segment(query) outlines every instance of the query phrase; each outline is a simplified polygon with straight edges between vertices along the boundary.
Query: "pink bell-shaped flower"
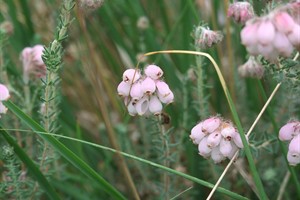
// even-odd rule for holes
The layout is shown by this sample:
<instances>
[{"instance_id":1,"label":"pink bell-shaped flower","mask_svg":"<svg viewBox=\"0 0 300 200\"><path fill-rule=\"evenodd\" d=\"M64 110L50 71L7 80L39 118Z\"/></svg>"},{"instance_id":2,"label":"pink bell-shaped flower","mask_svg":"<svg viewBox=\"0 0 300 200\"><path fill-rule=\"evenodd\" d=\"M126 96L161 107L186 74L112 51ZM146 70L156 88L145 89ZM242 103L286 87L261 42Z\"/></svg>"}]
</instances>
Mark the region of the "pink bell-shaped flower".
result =
<instances>
[{"instance_id":1,"label":"pink bell-shaped flower","mask_svg":"<svg viewBox=\"0 0 300 200\"><path fill-rule=\"evenodd\" d=\"M277 30L282 33L287 34L291 32L292 31L295 24L294 20L293 19L288 13L284 12L279 12L273 17L273 21Z\"/></svg>"},{"instance_id":2,"label":"pink bell-shaped flower","mask_svg":"<svg viewBox=\"0 0 300 200\"><path fill-rule=\"evenodd\" d=\"M157 66L152 64L153 65L149 65L145 68L145 72L146 76L150 77L151 79L156 80L162 77L163 73L162 69L161 68Z\"/></svg>"},{"instance_id":3,"label":"pink bell-shaped flower","mask_svg":"<svg viewBox=\"0 0 300 200\"><path fill-rule=\"evenodd\" d=\"M146 77L141 83L142 88L142 92L148 95L150 95L154 93L156 89L156 85L153 79L149 77Z\"/></svg>"},{"instance_id":4,"label":"pink bell-shaped flower","mask_svg":"<svg viewBox=\"0 0 300 200\"><path fill-rule=\"evenodd\" d=\"M221 124L221 120L217 117L213 117L209 118L203 121L202 130L203 132L207 133L211 133L215 131L220 125Z\"/></svg>"},{"instance_id":5,"label":"pink bell-shaped flower","mask_svg":"<svg viewBox=\"0 0 300 200\"><path fill-rule=\"evenodd\" d=\"M0 84L0 101L4 101L7 100L10 96L8 88L4 85L2 84Z\"/></svg>"},{"instance_id":6,"label":"pink bell-shaped flower","mask_svg":"<svg viewBox=\"0 0 300 200\"><path fill-rule=\"evenodd\" d=\"M157 115L161 113L163 107L160 101L157 96L154 95L150 97L149 106L149 111L155 115Z\"/></svg>"},{"instance_id":7,"label":"pink bell-shaped flower","mask_svg":"<svg viewBox=\"0 0 300 200\"><path fill-rule=\"evenodd\" d=\"M265 46L266 45L271 44L275 37L275 28L271 20L265 19L266 20L262 20L259 25L257 31L257 33L255 33L257 36L258 42Z\"/></svg>"},{"instance_id":8,"label":"pink bell-shaped flower","mask_svg":"<svg viewBox=\"0 0 300 200\"><path fill-rule=\"evenodd\" d=\"M231 141L232 137L234 136L236 131L234 127L232 125L228 124L228 126L224 127L221 131L221 133L225 140L230 141Z\"/></svg>"},{"instance_id":9,"label":"pink bell-shaped flower","mask_svg":"<svg viewBox=\"0 0 300 200\"><path fill-rule=\"evenodd\" d=\"M244 148L244 146L241 138L239 134L239 133L236 132L236 133L233 138L233 142L235 143L237 147L242 148ZM247 140L247 137L246 138Z\"/></svg>"},{"instance_id":10,"label":"pink bell-shaped flower","mask_svg":"<svg viewBox=\"0 0 300 200\"><path fill-rule=\"evenodd\" d=\"M231 141L223 138L222 139L219 146L220 150L220 152L221 152L223 156L227 157L231 155L230 154L233 148L232 149Z\"/></svg>"},{"instance_id":11,"label":"pink bell-shaped flower","mask_svg":"<svg viewBox=\"0 0 300 200\"><path fill-rule=\"evenodd\" d=\"M138 79L139 81L141 74L140 76L140 71L135 69L127 69L123 74L123 81L127 83L135 83Z\"/></svg>"},{"instance_id":12,"label":"pink bell-shaped flower","mask_svg":"<svg viewBox=\"0 0 300 200\"><path fill-rule=\"evenodd\" d=\"M207 140L207 146L210 148L214 148L218 146L219 145L222 138L222 136L220 132L218 131L216 131L208 135Z\"/></svg>"},{"instance_id":13,"label":"pink bell-shaped flower","mask_svg":"<svg viewBox=\"0 0 300 200\"><path fill-rule=\"evenodd\" d=\"M284 34L280 32L277 32L275 36L275 38L273 44L277 51L282 55L286 57L288 57L292 54L294 49L292 44L290 42L287 36Z\"/></svg>"},{"instance_id":14,"label":"pink bell-shaped flower","mask_svg":"<svg viewBox=\"0 0 300 200\"><path fill-rule=\"evenodd\" d=\"M129 115L134 116L138 113L137 112L135 105L136 103L131 100L128 104L128 106L126 103L127 107L127 108Z\"/></svg>"},{"instance_id":15,"label":"pink bell-shaped flower","mask_svg":"<svg viewBox=\"0 0 300 200\"><path fill-rule=\"evenodd\" d=\"M291 154L295 156L300 157L300 134L299 134L295 136L291 141L289 145L289 149L288 150Z\"/></svg>"},{"instance_id":16,"label":"pink bell-shaped flower","mask_svg":"<svg viewBox=\"0 0 300 200\"><path fill-rule=\"evenodd\" d=\"M135 108L138 114L139 115L143 115L148 111L149 107L149 97L147 96L145 96L139 100L135 105Z\"/></svg>"},{"instance_id":17,"label":"pink bell-shaped flower","mask_svg":"<svg viewBox=\"0 0 300 200\"><path fill-rule=\"evenodd\" d=\"M209 157L212 150L212 149L208 147L207 142L207 137L204 137L200 142L198 146L198 150L200 155L206 158Z\"/></svg>"},{"instance_id":18,"label":"pink bell-shaped flower","mask_svg":"<svg viewBox=\"0 0 300 200\"><path fill-rule=\"evenodd\" d=\"M283 141L288 141L290 140L297 135L300 134L300 122L298 121L293 121L295 122L290 122L286 124L282 127L281 128L279 131L279 139Z\"/></svg>"},{"instance_id":19,"label":"pink bell-shaped flower","mask_svg":"<svg viewBox=\"0 0 300 200\"><path fill-rule=\"evenodd\" d=\"M219 163L225 159L226 157L223 155L222 154L219 149L220 148L214 148L213 150L212 148L211 157L215 164Z\"/></svg>"},{"instance_id":20,"label":"pink bell-shaped flower","mask_svg":"<svg viewBox=\"0 0 300 200\"><path fill-rule=\"evenodd\" d=\"M290 165L295 166L298 164L300 164L300 156L294 154L289 151L287 154L287 159Z\"/></svg>"},{"instance_id":21,"label":"pink bell-shaped flower","mask_svg":"<svg viewBox=\"0 0 300 200\"><path fill-rule=\"evenodd\" d=\"M129 96L129 91L130 93L131 84L129 83L127 83L123 81L121 82L120 83L117 88L118 94L118 95L122 97L126 97Z\"/></svg>"},{"instance_id":22,"label":"pink bell-shaped flower","mask_svg":"<svg viewBox=\"0 0 300 200\"><path fill-rule=\"evenodd\" d=\"M144 94L142 90L142 86L140 82L137 82L133 84L130 91L130 96L131 96L133 101L136 102L142 98Z\"/></svg>"},{"instance_id":23,"label":"pink bell-shaped flower","mask_svg":"<svg viewBox=\"0 0 300 200\"><path fill-rule=\"evenodd\" d=\"M195 126L192 128L191 133L189 137L192 139L193 143L198 145L200 142L206 135L202 130L202 122L199 123Z\"/></svg>"}]
</instances>

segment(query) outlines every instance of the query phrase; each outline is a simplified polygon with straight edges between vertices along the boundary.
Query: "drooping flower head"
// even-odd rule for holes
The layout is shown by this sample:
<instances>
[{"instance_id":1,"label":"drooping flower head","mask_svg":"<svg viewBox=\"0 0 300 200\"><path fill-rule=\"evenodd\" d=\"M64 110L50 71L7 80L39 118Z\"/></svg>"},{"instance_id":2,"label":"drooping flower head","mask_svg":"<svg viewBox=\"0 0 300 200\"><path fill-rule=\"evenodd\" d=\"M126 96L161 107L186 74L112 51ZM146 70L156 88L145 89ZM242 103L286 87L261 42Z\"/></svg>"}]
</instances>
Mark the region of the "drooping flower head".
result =
<instances>
[{"instance_id":1,"label":"drooping flower head","mask_svg":"<svg viewBox=\"0 0 300 200\"><path fill-rule=\"evenodd\" d=\"M292 54L294 49L300 50L300 27L299 20L296 19L291 11L292 4L287 4L289 5L277 9L271 12L267 15L261 17L257 17L247 21L245 26L241 32L241 38L242 42L246 47L247 50L252 56L261 55L266 59L272 62L276 61L279 56L286 57L290 57Z\"/></svg>"},{"instance_id":2,"label":"drooping flower head","mask_svg":"<svg viewBox=\"0 0 300 200\"><path fill-rule=\"evenodd\" d=\"M167 83L162 80L163 70L159 66L151 64L144 68L144 74L142 74L140 70L132 69L126 70L123 74L123 81L118 85L117 89L119 96L124 97L124 102L127 107L128 113L133 116L138 114L139 116L152 114L157 115L161 114L163 108L163 104L167 104L172 103L174 99L174 95Z\"/></svg>"},{"instance_id":3,"label":"drooping flower head","mask_svg":"<svg viewBox=\"0 0 300 200\"><path fill-rule=\"evenodd\" d=\"M251 4L247 2L236 2L234 3L229 5L227 15L229 17L231 17L238 23L244 24L246 21L254 17L254 13L253 8Z\"/></svg>"},{"instance_id":4,"label":"drooping flower head","mask_svg":"<svg viewBox=\"0 0 300 200\"><path fill-rule=\"evenodd\" d=\"M259 79L263 77L264 73L264 67L252 56L250 56L247 62L240 66L239 65L238 72L241 77L246 77L257 78Z\"/></svg>"},{"instance_id":5,"label":"drooping flower head","mask_svg":"<svg viewBox=\"0 0 300 200\"><path fill-rule=\"evenodd\" d=\"M194 144L198 145L199 154L205 158L211 158L215 163L219 163L227 158L231 159L239 148L243 148L243 144L239 134L236 129L231 122L225 121L219 117L215 116L202 121L192 128L190 136Z\"/></svg>"},{"instance_id":6,"label":"drooping flower head","mask_svg":"<svg viewBox=\"0 0 300 200\"><path fill-rule=\"evenodd\" d=\"M23 65L23 79L24 83L28 84L31 75L33 75L34 78L44 78L46 75L46 67L42 59L42 56L44 48L42 45L36 45L33 47L27 47L22 50L21 55L20 57Z\"/></svg>"},{"instance_id":7,"label":"drooping flower head","mask_svg":"<svg viewBox=\"0 0 300 200\"><path fill-rule=\"evenodd\" d=\"M209 28L202 26L197 26L194 32L195 46L200 49L206 49L212 47L213 45L218 43L222 41L223 37L222 33L219 31L214 31L209 29Z\"/></svg>"}]
</instances>

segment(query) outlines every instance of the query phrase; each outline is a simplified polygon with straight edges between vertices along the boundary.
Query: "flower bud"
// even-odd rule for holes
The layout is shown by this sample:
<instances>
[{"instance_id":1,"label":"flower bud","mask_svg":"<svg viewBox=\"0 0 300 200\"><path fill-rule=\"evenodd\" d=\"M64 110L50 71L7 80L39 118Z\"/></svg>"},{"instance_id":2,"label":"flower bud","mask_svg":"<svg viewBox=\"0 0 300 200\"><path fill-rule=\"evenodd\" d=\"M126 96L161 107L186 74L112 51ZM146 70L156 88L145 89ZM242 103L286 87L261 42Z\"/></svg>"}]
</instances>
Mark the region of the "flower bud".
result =
<instances>
[{"instance_id":1,"label":"flower bud","mask_svg":"<svg viewBox=\"0 0 300 200\"><path fill-rule=\"evenodd\" d=\"M149 106L149 111L155 115L157 115L161 113L163 107L160 101L157 96L154 95L150 97Z\"/></svg>"},{"instance_id":2,"label":"flower bud","mask_svg":"<svg viewBox=\"0 0 300 200\"><path fill-rule=\"evenodd\" d=\"M245 27L242 29L241 34L240 32L242 44L246 45L247 46L252 45L256 45L258 39L257 37L257 33L258 25L255 23L247 23Z\"/></svg>"},{"instance_id":3,"label":"flower bud","mask_svg":"<svg viewBox=\"0 0 300 200\"><path fill-rule=\"evenodd\" d=\"M300 157L300 134L299 134L295 136L291 141L289 145L289 150L288 150L291 154L295 156Z\"/></svg>"},{"instance_id":4,"label":"flower bud","mask_svg":"<svg viewBox=\"0 0 300 200\"><path fill-rule=\"evenodd\" d=\"M210 154L212 150L212 149L207 146L207 137L204 137L200 142L198 146L198 150L200 155L206 158L209 156L210 156Z\"/></svg>"},{"instance_id":5,"label":"flower bud","mask_svg":"<svg viewBox=\"0 0 300 200\"><path fill-rule=\"evenodd\" d=\"M202 26L198 26L195 30L194 34L195 40L195 46L201 49L206 49L212 47L212 45L216 44L222 41L223 37L222 33L218 31L213 31L206 28Z\"/></svg>"},{"instance_id":6,"label":"flower bud","mask_svg":"<svg viewBox=\"0 0 300 200\"><path fill-rule=\"evenodd\" d=\"M250 57L249 57L248 61L242 65L238 67L238 72L240 76L245 77L260 78L258 79L262 78L262 77L264 73L264 69L262 65L256 61L256 59L252 56Z\"/></svg>"},{"instance_id":7,"label":"flower bud","mask_svg":"<svg viewBox=\"0 0 300 200\"><path fill-rule=\"evenodd\" d=\"M299 135L300 133L300 122L298 121L293 121L295 122L290 122L286 124L282 127L281 128L279 131L279 139L283 141L288 141L290 140L297 135Z\"/></svg>"},{"instance_id":8,"label":"flower bud","mask_svg":"<svg viewBox=\"0 0 300 200\"><path fill-rule=\"evenodd\" d=\"M215 164L219 163L225 159L226 157L222 155L222 154L219 149L220 148L214 148L211 153L211 157Z\"/></svg>"},{"instance_id":9,"label":"flower bud","mask_svg":"<svg viewBox=\"0 0 300 200\"><path fill-rule=\"evenodd\" d=\"M128 105L126 103L127 107L127 108L129 115L134 116L137 114L137 111L134 104L137 104L131 100Z\"/></svg>"},{"instance_id":10,"label":"flower bud","mask_svg":"<svg viewBox=\"0 0 300 200\"><path fill-rule=\"evenodd\" d=\"M299 51L300 51L300 26L299 24L295 24L292 31L290 31L292 32L288 34L288 38L292 45Z\"/></svg>"},{"instance_id":11,"label":"flower bud","mask_svg":"<svg viewBox=\"0 0 300 200\"><path fill-rule=\"evenodd\" d=\"M225 140L230 141L231 141L232 137L234 136L236 131L234 127L232 125L228 124L228 126L227 126L221 130L221 134L224 138Z\"/></svg>"},{"instance_id":12,"label":"flower bud","mask_svg":"<svg viewBox=\"0 0 300 200\"><path fill-rule=\"evenodd\" d=\"M289 57L293 52L293 47L286 35L280 32L277 32L275 36L275 38L273 44L277 51L282 55L286 57ZM300 32L299 33L300 35Z\"/></svg>"},{"instance_id":13,"label":"flower bud","mask_svg":"<svg viewBox=\"0 0 300 200\"><path fill-rule=\"evenodd\" d=\"M287 159L290 165L294 166L298 164L300 164L300 158L299 154L298 156L294 154L292 154L289 150L287 154Z\"/></svg>"},{"instance_id":14,"label":"flower bud","mask_svg":"<svg viewBox=\"0 0 300 200\"><path fill-rule=\"evenodd\" d=\"M133 101L136 102L143 97L144 94L142 90L142 86L140 82L137 82L133 84L130 91L130 96L131 96Z\"/></svg>"},{"instance_id":15,"label":"flower bud","mask_svg":"<svg viewBox=\"0 0 300 200\"><path fill-rule=\"evenodd\" d=\"M236 133L233 138L233 142L237 145L236 146L240 148L244 148L244 146L241 138L239 134L240 133ZM247 141L247 137L245 134L246 139Z\"/></svg>"},{"instance_id":16,"label":"flower bud","mask_svg":"<svg viewBox=\"0 0 300 200\"><path fill-rule=\"evenodd\" d=\"M207 140L207 146L210 148L214 148L218 146L219 145L222 138L222 136L220 132L218 131L216 131L208 135Z\"/></svg>"},{"instance_id":17,"label":"flower bud","mask_svg":"<svg viewBox=\"0 0 300 200\"><path fill-rule=\"evenodd\" d=\"M220 147L219 145L220 151L221 152L223 156L227 157L230 156L232 149L231 141L229 140L225 140L227 139L222 138L220 142Z\"/></svg>"},{"instance_id":18,"label":"flower bud","mask_svg":"<svg viewBox=\"0 0 300 200\"><path fill-rule=\"evenodd\" d=\"M135 83L138 79L139 81L139 79L141 75L140 76L140 72L139 70L131 69L127 69L123 74L123 81L127 83Z\"/></svg>"},{"instance_id":19,"label":"flower bud","mask_svg":"<svg viewBox=\"0 0 300 200\"><path fill-rule=\"evenodd\" d=\"M284 12L279 12L273 17L273 21L277 30L282 33L285 34L287 34L291 32L292 31L295 24L294 20L293 19L288 13Z\"/></svg>"},{"instance_id":20,"label":"flower bud","mask_svg":"<svg viewBox=\"0 0 300 200\"><path fill-rule=\"evenodd\" d=\"M162 94L158 92L158 94L157 94L159 98L162 103L169 104L173 102L174 100L174 95L172 91L170 89L170 92L165 95L162 95Z\"/></svg>"},{"instance_id":21,"label":"flower bud","mask_svg":"<svg viewBox=\"0 0 300 200\"><path fill-rule=\"evenodd\" d=\"M228 17L232 17L237 23L241 23L244 24L247 20L251 19L254 15L254 13L253 8L251 4L247 2L235 2L237 3L230 4L228 10L227 15Z\"/></svg>"},{"instance_id":22,"label":"flower bud","mask_svg":"<svg viewBox=\"0 0 300 200\"><path fill-rule=\"evenodd\" d=\"M149 77L146 77L141 83L142 88L141 88L143 93L148 94L146 95L150 95L154 93L156 89L156 85L153 79Z\"/></svg>"},{"instance_id":23,"label":"flower bud","mask_svg":"<svg viewBox=\"0 0 300 200\"><path fill-rule=\"evenodd\" d=\"M0 101L4 101L7 100L10 96L8 88L4 85L2 84L0 84Z\"/></svg>"},{"instance_id":24,"label":"flower bud","mask_svg":"<svg viewBox=\"0 0 300 200\"><path fill-rule=\"evenodd\" d=\"M208 133L212 133L220 126L221 122L221 120L217 117L213 117L209 118L203 121L202 130L204 132L207 134Z\"/></svg>"},{"instance_id":25,"label":"flower bud","mask_svg":"<svg viewBox=\"0 0 300 200\"><path fill-rule=\"evenodd\" d=\"M123 81L121 82L120 83L117 88L118 94L119 96L124 97L129 96L130 89L131 85L130 83L127 83Z\"/></svg>"},{"instance_id":26,"label":"flower bud","mask_svg":"<svg viewBox=\"0 0 300 200\"><path fill-rule=\"evenodd\" d=\"M206 135L202 130L202 122L201 122L192 128L190 136L189 136L192 140L194 144L199 144L200 142Z\"/></svg>"},{"instance_id":27,"label":"flower bud","mask_svg":"<svg viewBox=\"0 0 300 200\"><path fill-rule=\"evenodd\" d=\"M228 156L227 157L227 158L232 159L234 155L238 150L238 148L235 144L231 142L232 149Z\"/></svg>"},{"instance_id":28,"label":"flower bud","mask_svg":"<svg viewBox=\"0 0 300 200\"><path fill-rule=\"evenodd\" d=\"M145 96L142 98L136 103L135 108L137 112L139 115L143 115L148 111L149 107L149 97L147 96Z\"/></svg>"},{"instance_id":29,"label":"flower bud","mask_svg":"<svg viewBox=\"0 0 300 200\"><path fill-rule=\"evenodd\" d=\"M152 64L153 65L149 65L145 68L145 72L146 76L147 76L153 79L154 80L156 80L162 77L163 73L162 69L161 68L157 66Z\"/></svg>"},{"instance_id":30,"label":"flower bud","mask_svg":"<svg viewBox=\"0 0 300 200\"><path fill-rule=\"evenodd\" d=\"M275 28L273 24L270 20L266 19L267 20L262 20L258 26L257 33L255 33L257 36L258 42L265 46L271 44L275 37Z\"/></svg>"},{"instance_id":31,"label":"flower bud","mask_svg":"<svg viewBox=\"0 0 300 200\"><path fill-rule=\"evenodd\" d=\"M149 28L149 20L146 16L143 16L139 17L139 18L137 22L137 28L141 30L147 30L145 29Z\"/></svg>"}]
</instances>

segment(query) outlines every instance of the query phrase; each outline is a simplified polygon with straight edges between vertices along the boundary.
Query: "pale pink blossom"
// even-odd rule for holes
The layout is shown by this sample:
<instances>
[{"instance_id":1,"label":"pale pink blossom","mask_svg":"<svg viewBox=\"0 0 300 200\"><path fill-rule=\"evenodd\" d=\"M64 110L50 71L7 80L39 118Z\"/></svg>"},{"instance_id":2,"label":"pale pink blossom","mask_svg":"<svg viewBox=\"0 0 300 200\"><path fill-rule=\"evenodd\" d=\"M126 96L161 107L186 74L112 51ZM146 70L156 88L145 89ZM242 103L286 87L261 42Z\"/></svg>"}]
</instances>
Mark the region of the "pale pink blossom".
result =
<instances>
[{"instance_id":1,"label":"pale pink blossom","mask_svg":"<svg viewBox=\"0 0 300 200\"><path fill-rule=\"evenodd\" d=\"M211 157L215 164L219 163L225 159L226 157L221 153L219 148L216 148L212 149L211 153Z\"/></svg>"},{"instance_id":2,"label":"pale pink blossom","mask_svg":"<svg viewBox=\"0 0 300 200\"><path fill-rule=\"evenodd\" d=\"M7 100L10 96L8 88L4 85L2 84L0 84L0 101L4 101Z\"/></svg>"},{"instance_id":3,"label":"pale pink blossom","mask_svg":"<svg viewBox=\"0 0 300 200\"><path fill-rule=\"evenodd\" d=\"M251 4L247 2L236 2L234 3L229 5L228 11L227 14L228 17L232 17L237 23L241 23L243 24L248 20L252 18L253 18L254 14L253 8Z\"/></svg>"},{"instance_id":4,"label":"pale pink blossom","mask_svg":"<svg viewBox=\"0 0 300 200\"><path fill-rule=\"evenodd\" d=\"M129 96L129 91L130 93L131 84L129 83L127 83L123 81L121 82L120 83L117 88L118 94L119 96L124 97Z\"/></svg>"},{"instance_id":5,"label":"pale pink blossom","mask_svg":"<svg viewBox=\"0 0 300 200\"><path fill-rule=\"evenodd\" d=\"M144 93L148 95L150 95L154 93L156 89L156 85L154 80L152 78L148 77L146 77L141 83L142 88L141 88L143 93Z\"/></svg>"},{"instance_id":6,"label":"pale pink blossom","mask_svg":"<svg viewBox=\"0 0 300 200\"><path fill-rule=\"evenodd\" d=\"M292 121L294 122L290 122L281 127L281 129L279 131L279 139L283 141L287 141L292 140L292 138L299 134L300 134L300 122L298 121Z\"/></svg>"},{"instance_id":7,"label":"pale pink blossom","mask_svg":"<svg viewBox=\"0 0 300 200\"><path fill-rule=\"evenodd\" d=\"M203 132L207 133L211 133L215 131L220 125L221 124L221 120L217 117L213 117L209 118L203 121L202 130Z\"/></svg>"},{"instance_id":8,"label":"pale pink blossom","mask_svg":"<svg viewBox=\"0 0 300 200\"><path fill-rule=\"evenodd\" d=\"M204 137L200 142L198 146L198 150L200 155L206 158L209 157L212 150L212 149L208 147L207 142L207 137Z\"/></svg>"},{"instance_id":9,"label":"pale pink blossom","mask_svg":"<svg viewBox=\"0 0 300 200\"><path fill-rule=\"evenodd\" d=\"M163 72L161 68L156 65L151 64L153 65L148 65L145 69L145 75L149 77L154 80L156 80L162 77L163 76Z\"/></svg>"},{"instance_id":10,"label":"pale pink blossom","mask_svg":"<svg viewBox=\"0 0 300 200\"><path fill-rule=\"evenodd\" d=\"M225 138L222 138L220 142L220 152L221 152L223 156L227 157L231 155L230 154L233 148L230 140L226 140Z\"/></svg>"},{"instance_id":11,"label":"pale pink blossom","mask_svg":"<svg viewBox=\"0 0 300 200\"><path fill-rule=\"evenodd\" d=\"M163 108L162 104L158 98L158 97L154 95L150 97L149 106L149 111L155 115L156 115L160 114Z\"/></svg>"},{"instance_id":12,"label":"pale pink blossom","mask_svg":"<svg viewBox=\"0 0 300 200\"><path fill-rule=\"evenodd\" d=\"M123 81L127 83L134 83L138 80L140 79L141 75L140 76L140 71L135 69L127 69L123 74Z\"/></svg>"},{"instance_id":13,"label":"pale pink blossom","mask_svg":"<svg viewBox=\"0 0 300 200\"><path fill-rule=\"evenodd\" d=\"M189 136L192 140L194 144L199 144L200 142L206 135L202 130L202 122L199 123L195 126L192 128L190 136Z\"/></svg>"},{"instance_id":14,"label":"pale pink blossom","mask_svg":"<svg viewBox=\"0 0 300 200\"><path fill-rule=\"evenodd\" d=\"M219 145L222 138L222 136L220 132L219 131L215 131L215 132L209 134L207 138L207 145L209 148L213 148L218 146Z\"/></svg>"},{"instance_id":15,"label":"pale pink blossom","mask_svg":"<svg viewBox=\"0 0 300 200\"><path fill-rule=\"evenodd\" d=\"M142 98L144 94L142 90L142 86L140 82L137 82L133 84L130 91L130 95L133 101L136 102Z\"/></svg>"},{"instance_id":16,"label":"pale pink blossom","mask_svg":"<svg viewBox=\"0 0 300 200\"><path fill-rule=\"evenodd\" d=\"M35 45L35 46L31 48L29 47L24 48L21 53L21 59L23 66L23 80L26 85L29 81L30 75L34 75L37 78L44 78L46 75L46 66L43 61L42 58L42 56L44 48L42 45Z\"/></svg>"},{"instance_id":17,"label":"pale pink blossom","mask_svg":"<svg viewBox=\"0 0 300 200\"><path fill-rule=\"evenodd\" d=\"M275 26L279 32L286 34L290 33L292 31L295 24L294 20L293 19L288 13L284 12L277 12L273 18L273 21L275 25Z\"/></svg>"},{"instance_id":18,"label":"pale pink blossom","mask_svg":"<svg viewBox=\"0 0 300 200\"><path fill-rule=\"evenodd\" d=\"M149 97L147 96L145 96L142 98L137 102L136 102L135 106L136 112L137 110L138 115L143 115L148 111L149 107Z\"/></svg>"}]
</instances>

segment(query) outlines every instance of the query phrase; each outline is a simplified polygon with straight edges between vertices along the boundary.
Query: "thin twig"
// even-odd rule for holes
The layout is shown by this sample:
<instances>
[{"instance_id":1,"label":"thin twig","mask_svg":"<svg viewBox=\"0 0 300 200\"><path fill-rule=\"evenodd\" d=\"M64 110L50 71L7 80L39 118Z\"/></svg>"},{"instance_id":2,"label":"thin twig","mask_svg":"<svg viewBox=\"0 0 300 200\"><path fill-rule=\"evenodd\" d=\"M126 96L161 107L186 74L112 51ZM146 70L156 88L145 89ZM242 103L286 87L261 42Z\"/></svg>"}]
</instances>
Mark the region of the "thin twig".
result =
<instances>
[{"instance_id":1,"label":"thin twig","mask_svg":"<svg viewBox=\"0 0 300 200\"><path fill-rule=\"evenodd\" d=\"M278 195L277 200L281 200L283 196L285 190L291 175L291 174L288 170L280 187L280 189Z\"/></svg>"}]
</instances>

